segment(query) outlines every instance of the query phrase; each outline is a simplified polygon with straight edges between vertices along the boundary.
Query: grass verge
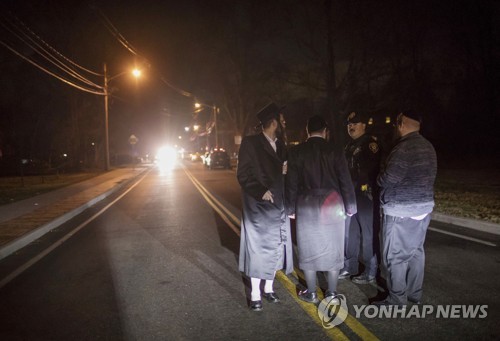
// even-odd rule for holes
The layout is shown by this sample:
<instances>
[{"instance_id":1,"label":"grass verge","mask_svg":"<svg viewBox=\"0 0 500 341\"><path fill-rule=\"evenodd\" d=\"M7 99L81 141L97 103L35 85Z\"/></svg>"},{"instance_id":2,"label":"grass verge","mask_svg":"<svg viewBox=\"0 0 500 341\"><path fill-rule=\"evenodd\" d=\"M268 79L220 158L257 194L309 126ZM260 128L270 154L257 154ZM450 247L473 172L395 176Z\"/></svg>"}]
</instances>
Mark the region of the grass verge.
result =
<instances>
[{"instance_id":1,"label":"grass verge","mask_svg":"<svg viewBox=\"0 0 500 341\"><path fill-rule=\"evenodd\" d=\"M25 199L66 186L86 180L101 173L92 172L93 173L60 174L62 175L31 176L17 177L6 177L0 178L0 205L3 205Z\"/></svg>"},{"instance_id":2,"label":"grass verge","mask_svg":"<svg viewBox=\"0 0 500 341\"><path fill-rule=\"evenodd\" d=\"M435 211L449 215L481 220L496 223L500 223L500 170L487 169L481 170L448 170L439 170L435 188Z\"/></svg>"}]
</instances>

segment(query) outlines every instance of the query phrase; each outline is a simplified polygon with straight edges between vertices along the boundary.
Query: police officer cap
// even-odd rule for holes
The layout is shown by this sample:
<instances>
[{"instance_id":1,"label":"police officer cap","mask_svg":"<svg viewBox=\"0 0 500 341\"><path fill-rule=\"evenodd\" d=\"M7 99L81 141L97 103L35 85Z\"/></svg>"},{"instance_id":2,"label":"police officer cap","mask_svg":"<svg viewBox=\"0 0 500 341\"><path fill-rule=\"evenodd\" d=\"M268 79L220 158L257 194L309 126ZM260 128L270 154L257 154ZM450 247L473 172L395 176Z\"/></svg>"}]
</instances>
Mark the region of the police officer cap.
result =
<instances>
[{"instance_id":1,"label":"police officer cap","mask_svg":"<svg viewBox=\"0 0 500 341\"><path fill-rule=\"evenodd\" d=\"M322 117L318 115L313 115L315 116L310 117L307 123L307 129L308 133L316 132L328 127L326 122L323 117Z\"/></svg>"},{"instance_id":2,"label":"police officer cap","mask_svg":"<svg viewBox=\"0 0 500 341\"><path fill-rule=\"evenodd\" d=\"M347 116L347 120L346 124L364 123L367 124L368 122L368 117L362 113L361 112L353 111Z\"/></svg>"},{"instance_id":3,"label":"police officer cap","mask_svg":"<svg viewBox=\"0 0 500 341\"><path fill-rule=\"evenodd\" d=\"M420 123L422 123L422 116L418 113L415 111L411 109L409 109L401 112L403 115L407 117Z\"/></svg>"},{"instance_id":4,"label":"police officer cap","mask_svg":"<svg viewBox=\"0 0 500 341\"><path fill-rule=\"evenodd\" d=\"M263 108L257 113L257 117L260 123L260 124L264 124L268 121L272 119L276 119L279 120L279 115L283 108L284 107L279 107L273 102L271 102Z\"/></svg>"}]
</instances>

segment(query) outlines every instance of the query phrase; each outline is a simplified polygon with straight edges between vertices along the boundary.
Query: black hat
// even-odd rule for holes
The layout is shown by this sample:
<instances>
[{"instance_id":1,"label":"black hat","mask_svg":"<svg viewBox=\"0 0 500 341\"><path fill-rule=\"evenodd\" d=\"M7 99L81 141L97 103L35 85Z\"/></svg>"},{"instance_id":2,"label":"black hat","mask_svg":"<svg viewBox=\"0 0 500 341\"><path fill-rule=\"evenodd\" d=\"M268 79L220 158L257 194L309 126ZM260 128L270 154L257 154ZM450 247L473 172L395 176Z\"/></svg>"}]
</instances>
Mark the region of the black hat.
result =
<instances>
[{"instance_id":1,"label":"black hat","mask_svg":"<svg viewBox=\"0 0 500 341\"><path fill-rule=\"evenodd\" d=\"M411 109L409 109L401 112L403 115L407 117L420 123L422 123L422 116L418 113Z\"/></svg>"},{"instance_id":2,"label":"black hat","mask_svg":"<svg viewBox=\"0 0 500 341\"><path fill-rule=\"evenodd\" d=\"M364 123L367 124L368 122L368 117L362 113L354 111L352 111L347 117L346 124Z\"/></svg>"},{"instance_id":3,"label":"black hat","mask_svg":"<svg viewBox=\"0 0 500 341\"><path fill-rule=\"evenodd\" d=\"M314 115L308 119L307 125L307 129L308 133L316 132L328 127L328 126L324 118L318 115Z\"/></svg>"},{"instance_id":4,"label":"black hat","mask_svg":"<svg viewBox=\"0 0 500 341\"><path fill-rule=\"evenodd\" d=\"M273 102L271 102L263 108L257 113L257 117L260 123L260 124L264 124L268 121L272 119L276 119L279 120L279 115L283 108L284 107L279 107Z\"/></svg>"}]
</instances>

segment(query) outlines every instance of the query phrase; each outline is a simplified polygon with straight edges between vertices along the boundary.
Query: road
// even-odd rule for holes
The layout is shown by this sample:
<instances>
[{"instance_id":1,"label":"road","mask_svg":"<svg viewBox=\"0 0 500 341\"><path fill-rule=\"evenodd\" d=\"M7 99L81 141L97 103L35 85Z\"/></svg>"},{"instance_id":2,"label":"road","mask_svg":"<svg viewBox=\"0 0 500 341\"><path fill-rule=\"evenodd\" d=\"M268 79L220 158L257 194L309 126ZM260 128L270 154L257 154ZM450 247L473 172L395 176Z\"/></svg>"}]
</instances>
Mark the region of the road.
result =
<instances>
[{"instance_id":1,"label":"road","mask_svg":"<svg viewBox=\"0 0 500 341\"><path fill-rule=\"evenodd\" d=\"M240 190L233 171L205 169L201 164L189 162L165 172L153 168L133 185L75 218L40 240L29 252L21 250L9 266L14 269L32 259L41 258L0 290L0 340L75 339L152 340L238 339L253 340L291 339L296 340L362 339L407 340L498 339L500 311L499 237L432 223L426 243L426 268L423 305L436 309L440 306L459 305L484 306L485 318L445 318L430 314L424 318L379 318L363 313L356 319L356 309L381 293L381 286L357 285L347 280L339 282L339 291L346 296L350 315L344 323L332 329L323 329L313 306L298 301L295 294L296 286L301 286L300 271L288 276L279 275L274 288L283 301L278 304L265 304L262 313L248 310L248 282L238 271L237 260L239 245ZM55 243L61 244L43 257L37 255ZM68 233L75 234L61 243ZM443 234L435 229L459 235Z\"/></svg>"}]
</instances>

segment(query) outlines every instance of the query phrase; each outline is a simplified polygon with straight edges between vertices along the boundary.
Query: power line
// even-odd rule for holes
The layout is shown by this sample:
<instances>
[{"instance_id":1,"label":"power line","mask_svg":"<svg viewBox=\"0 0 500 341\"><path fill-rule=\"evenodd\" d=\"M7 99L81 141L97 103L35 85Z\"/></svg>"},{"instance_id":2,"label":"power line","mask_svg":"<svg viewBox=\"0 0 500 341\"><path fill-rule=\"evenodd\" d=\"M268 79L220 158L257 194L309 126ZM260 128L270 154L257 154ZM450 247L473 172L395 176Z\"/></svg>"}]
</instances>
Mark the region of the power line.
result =
<instances>
[{"instance_id":1,"label":"power line","mask_svg":"<svg viewBox=\"0 0 500 341\"><path fill-rule=\"evenodd\" d=\"M65 64L55 56L48 51L36 41L31 37L24 32L14 23L10 22L11 25L19 31L20 31L23 36L19 34L2 22L1 25L8 31L29 47L35 52L54 65L58 68L67 73L73 77L89 85L95 87L99 89L103 89L103 87L94 83L81 75L69 66ZM34 36L44 43L48 47L54 51L62 57L69 61L68 59L47 44L39 37L30 30L28 29L32 34ZM76 65L76 63L72 63ZM29 41L25 40L28 39ZM28 42L31 41L32 43Z\"/></svg>"},{"instance_id":2,"label":"power line","mask_svg":"<svg viewBox=\"0 0 500 341\"><path fill-rule=\"evenodd\" d=\"M149 63L146 58L145 58L139 54L135 48L129 43L105 15L100 9L94 6L91 6L91 8L95 9L98 13L102 19L104 24L110 33L128 50L133 54L142 58L149 64Z\"/></svg>"},{"instance_id":3,"label":"power line","mask_svg":"<svg viewBox=\"0 0 500 341\"><path fill-rule=\"evenodd\" d=\"M8 13L17 20L23 27L40 41L51 50L59 56L71 64L82 70L94 75L97 76L103 77L103 74L95 72L84 67L74 62L60 53L55 49L47 43L40 37L30 29L27 25L14 15L10 12Z\"/></svg>"},{"instance_id":4,"label":"power line","mask_svg":"<svg viewBox=\"0 0 500 341\"><path fill-rule=\"evenodd\" d=\"M52 47L36 34L31 29L12 13L8 12L9 16L2 14L0 23L3 28L14 36L36 53L55 66L75 79L98 89L98 90L88 88L77 84L73 81L67 79L62 76L55 73L42 66L31 58L25 56L3 40L2 44L11 51L41 70L53 76L67 84L84 91L100 95L104 94L104 88L86 78L64 62L64 59L74 65L91 72L96 75L98 74L84 68L64 56Z\"/></svg>"},{"instance_id":5,"label":"power line","mask_svg":"<svg viewBox=\"0 0 500 341\"><path fill-rule=\"evenodd\" d=\"M105 93L104 92L100 92L90 89L85 88L74 83L50 71L39 65L30 59L26 57L20 53L4 42L0 40L0 43L15 54L38 68L54 77L65 83L81 90L84 91L95 94L100 95L105 95Z\"/></svg>"},{"instance_id":6,"label":"power line","mask_svg":"<svg viewBox=\"0 0 500 341\"><path fill-rule=\"evenodd\" d=\"M144 59L144 60L148 65L151 69L151 63L141 54L132 46L105 15L101 10L94 6L90 6L97 11L99 15L102 19L105 26L116 39L128 50L133 54ZM195 95L172 84L168 81L162 76L160 76L160 80L169 87L176 91L179 94L186 97L194 98Z\"/></svg>"}]
</instances>

